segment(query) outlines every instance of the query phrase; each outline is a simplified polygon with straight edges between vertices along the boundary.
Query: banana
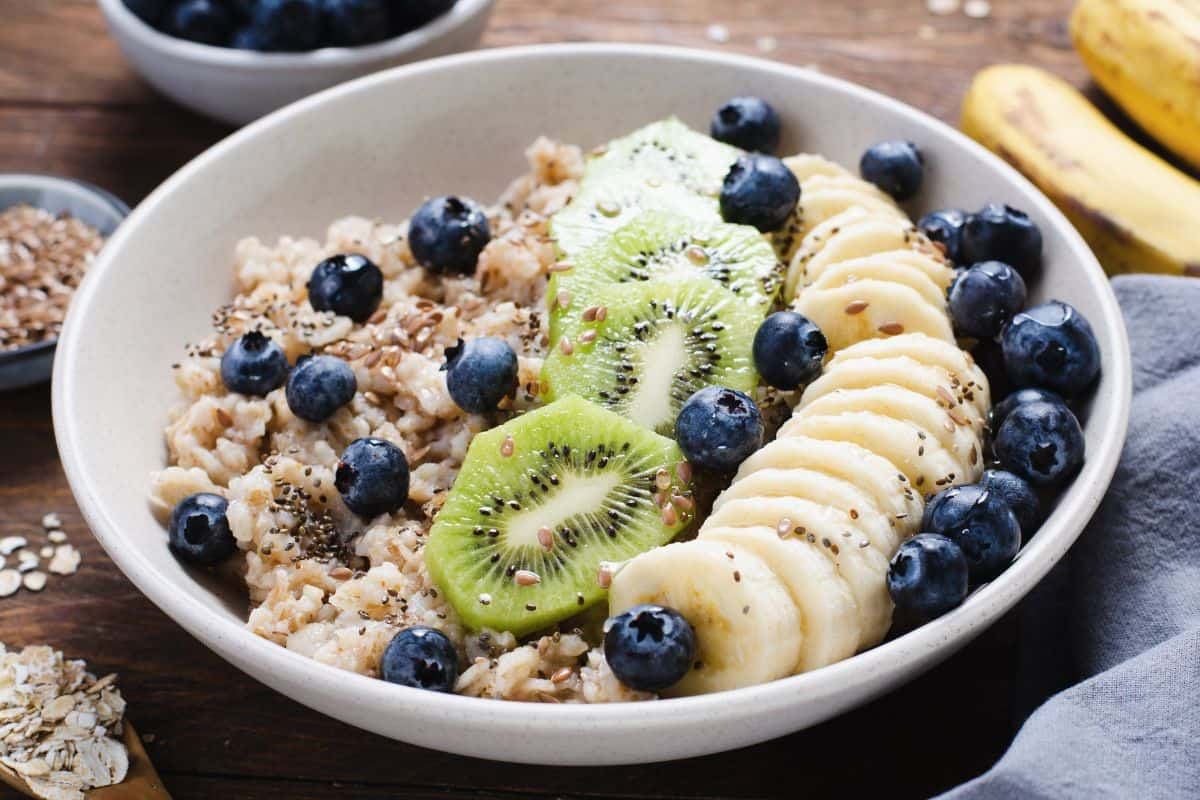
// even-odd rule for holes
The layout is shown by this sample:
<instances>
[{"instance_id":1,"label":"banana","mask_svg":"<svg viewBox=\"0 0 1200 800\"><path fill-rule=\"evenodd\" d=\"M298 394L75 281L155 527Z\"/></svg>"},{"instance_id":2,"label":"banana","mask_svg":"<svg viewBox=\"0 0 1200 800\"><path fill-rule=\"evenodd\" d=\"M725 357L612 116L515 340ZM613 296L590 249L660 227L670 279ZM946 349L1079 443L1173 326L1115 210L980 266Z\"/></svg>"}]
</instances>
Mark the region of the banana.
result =
<instances>
[{"instance_id":1,"label":"banana","mask_svg":"<svg viewBox=\"0 0 1200 800\"><path fill-rule=\"evenodd\" d=\"M762 526L734 528L710 527L702 534L702 540L722 542L738 550L752 552L767 563L787 588L800 613L803 639L801 658L796 667L797 672L809 671L841 660L854 654L859 646L861 629L857 604L846 582L837 572L831 561L817 551L805 538L792 535L780 536L776 530Z\"/></svg>"},{"instance_id":2,"label":"banana","mask_svg":"<svg viewBox=\"0 0 1200 800\"><path fill-rule=\"evenodd\" d=\"M1193 0L1080 0L1070 17L1070 31L1076 49L1096 81L1136 122L1159 142L1200 169L1200 84L1196 81L1200 70L1200 5Z\"/></svg>"},{"instance_id":3,"label":"banana","mask_svg":"<svg viewBox=\"0 0 1200 800\"><path fill-rule=\"evenodd\" d=\"M783 162L793 173L802 186L808 179L818 176L834 178L841 177L852 178L856 176L844 167L817 154L802 153L790 157L784 158Z\"/></svg>"},{"instance_id":4,"label":"banana","mask_svg":"<svg viewBox=\"0 0 1200 800\"><path fill-rule=\"evenodd\" d=\"M694 540L645 551L624 565L613 578L609 593L610 615L615 615L643 603L656 603L676 609L690 622L696 634L698 649L695 667L665 694L688 695L727 690L762 683L792 674L800 660L805 635L801 617L789 591L763 559L749 550L719 541Z\"/></svg>"},{"instance_id":5,"label":"banana","mask_svg":"<svg viewBox=\"0 0 1200 800\"><path fill-rule=\"evenodd\" d=\"M845 512L822 503L796 497L759 497L731 500L709 515L699 535L703 540L711 528L765 527L803 538L830 561L847 584L857 604L860 629L859 649L873 646L885 636L891 621L892 604L886 588L888 557L871 545L870 539L854 519Z\"/></svg>"},{"instance_id":6,"label":"banana","mask_svg":"<svg viewBox=\"0 0 1200 800\"><path fill-rule=\"evenodd\" d=\"M810 287L801 292L792 307L819 326L828 342L830 350L835 352L868 338L910 332L921 333L950 342L956 341L943 302L936 305L929 302L914 288L894 281L865 278L833 288Z\"/></svg>"},{"instance_id":7,"label":"banana","mask_svg":"<svg viewBox=\"0 0 1200 800\"><path fill-rule=\"evenodd\" d=\"M731 486L725 493L738 492L740 482L753 480L756 474L765 470L811 469L820 471L853 485L874 500L876 506L895 523L901 538L915 533L920 523L923 507L922 499L907 489L907 477L903 480L893 464L868 449L849 442L833 442L786 434L781 431L780 436L749 457L740 467ZM715 505L723 502L720 496Z\"/></svg>"},{"instance_id":8,"label":"banana","mask_svg":"<svg viewBox=\"0 0 1200 800\"><path fill-rule=\"evenodd\" d=\"M863 279L869 279L900 284L912 289L928 304L939 311L946 305L946 293L944 288L936 283L929 270L922 267L919 262L923 260L918 254L902 251L891 253L882 253L841 261L823 270L815 280L808 284L807 291L839 288Z\"/></svg>"},{"instance_id":9,"label":"banana","mask_svg":"<svg viewBox=\"0 0 1200 800\"><path fill-rule=\"evenodd\" d=\"M976 76L964 101L961 123L962 130L1003 157L1032 180L1065 214L1085 238L1109 273L1148 272L1200 275L1200 237L1196 233L1196 220L1200 210L1200 185L1124 135L1069 84L1038 68L1003 64L985 69Z\"/></svg>"},{"instance_id":10,"label":"banana","mask_svg":"<svg viewBox=\"0 0 1200 800\"><path fill-rule=\"evenodd\" d=\"M971 390L972 395L978 395L981 411L990 408L990 393L986 376L970 354L943 340L913 334L901 336L864 340L833 355L826 369L831 369L856 358L871 358L880 359L901 356L907 356L923 364L939 367L946 371L954 385L961 384Z\"/></svg>"}]
</instances>

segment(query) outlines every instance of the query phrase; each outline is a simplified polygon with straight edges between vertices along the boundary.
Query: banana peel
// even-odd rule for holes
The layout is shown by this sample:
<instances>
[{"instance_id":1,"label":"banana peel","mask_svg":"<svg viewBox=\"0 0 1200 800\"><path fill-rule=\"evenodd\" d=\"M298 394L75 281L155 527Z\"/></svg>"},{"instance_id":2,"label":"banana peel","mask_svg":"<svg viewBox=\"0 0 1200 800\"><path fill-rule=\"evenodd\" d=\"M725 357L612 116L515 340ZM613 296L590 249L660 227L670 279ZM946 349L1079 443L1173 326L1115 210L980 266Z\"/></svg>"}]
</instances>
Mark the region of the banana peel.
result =
<instances>
[{"instance_id":1,"label":"banana peel","mask_svg":"<svg viewBox=\"0 0 1200 800\"><path fill-rule=\"evenodd\" d=\"M1080 0L1070 17L1070 31L1076 49L1097 83L1146 131L1158 142L1195 167L1200 168L1200 0Z\"/></svg>"},{"instance_id":2,"label":"banana peel","mask_svg":"<svg viewBox=\"0 0 1200 800\"><path fill-rule=\"evenodd\" d=\"M1058 206L1083 235L1109 274L1148 272L1200 276L1200 184L1132 140L1110 123L1076 88L1044 70L1024 65L997 65L977 74L964 100L960 128L1024 173Z\"/></svg>"}]
</instances>

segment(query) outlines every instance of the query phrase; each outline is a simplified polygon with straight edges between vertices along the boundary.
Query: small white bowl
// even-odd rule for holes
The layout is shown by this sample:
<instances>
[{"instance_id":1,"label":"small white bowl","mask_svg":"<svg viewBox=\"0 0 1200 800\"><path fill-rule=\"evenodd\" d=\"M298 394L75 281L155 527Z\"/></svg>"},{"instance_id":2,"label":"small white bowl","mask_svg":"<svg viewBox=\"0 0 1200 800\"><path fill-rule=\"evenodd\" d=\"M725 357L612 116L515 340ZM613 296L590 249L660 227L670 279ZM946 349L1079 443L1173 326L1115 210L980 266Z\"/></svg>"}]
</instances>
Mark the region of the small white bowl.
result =
<instances>
[{"instance_id":1,"label":"small white bowl","mask_svg":"<svg viewBox=\"0 0 1200 800\"><path fill-rule=\"evenodd\" d=\"M150 84L178 103L200 113L234 125L245 124L298 99L346 81L391 67L475 48L481 38L495 0L459 0L450 11L416 30L378 43L354 48L326 48L304 53L260 53L200 44L169 36L148 25L129 10L121 0L97 0L111 32L127 59Z\"/></svg>"},{"instance_id":2,"label":"small white bowl","mask_svg":"<svg viewBox=\"0 0 1200 800\"><path fill-rule=\"evenodd\" d=\"M516 762L596 765L673 759L741 747L810 726L883 693L943 660L1016 604L1068 550L1095 511L1115 469L1125 434L1130 400L1130 358L1122 318L1106 276L1076 231L1045 197L1009 166L955 130L899 102L813 71L713 52L620 45L562 45L487 51L417 64L351 83L294 105L241 131L191 162L144 201L118 231L79 289L62 336L54 377L54 415L59 448L70 484L91 529L123 572L175 621L232 663L285 695L339 719L396 739L451 752ZM476 699L400 687L323 665L257 637L245 629L246 594L181 566L168 552L165 534L147 505L148 474L164 464L162 429L168 409L179 397L170 368L185 344L209 331L210 311L232 297L231 253L238 238L253 234L269 242L283 233L320 236L332 220L351 214L401 221L428 195L443 192L492 199L525 167L522 151L540 133L589 147L673 113L702 130L716 107L728 97L750 93L767 97L781 111L785 152L814 151L846 164L855 164L864 148L886 137L919 142L929 164L926 185L911 211L1003 201L1028 211L1044 232L1047 269L1031 290L1033 303L1055 296L1075 304L1092 322L1099 340L1103 370L1085 425L1088 461L1011 567L954 611L920 628L839 664L768 684L718 694L637 704L547 705ZM886 732L872 731L867 738L887 740Z\"/></svg>"}]
</instances>

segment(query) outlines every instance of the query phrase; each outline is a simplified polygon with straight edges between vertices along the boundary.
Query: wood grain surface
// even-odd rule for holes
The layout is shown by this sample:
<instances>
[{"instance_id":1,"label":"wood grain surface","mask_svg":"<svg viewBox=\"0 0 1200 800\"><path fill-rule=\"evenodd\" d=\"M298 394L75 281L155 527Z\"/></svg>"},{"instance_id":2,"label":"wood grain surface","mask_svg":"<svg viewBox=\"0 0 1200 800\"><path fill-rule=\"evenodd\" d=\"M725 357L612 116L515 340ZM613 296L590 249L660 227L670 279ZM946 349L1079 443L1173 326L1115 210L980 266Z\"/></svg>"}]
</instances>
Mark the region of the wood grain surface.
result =
<instances>
[{"instance_id":1,"label":"wood grain surface","mask_svg":"<svg viewBox=\"0 0 1200 800\"><path fill-rule=\"evenodd\" d=\"M0 641L12 646L46 642L93 663L98 674L116 670L149 753L176 800L192 798L308 800L318 798L681 798L856 797L882 790L894 798L929 796L985 770L1006 747L1016 722L1010 717L1018 622L1010 616L941 667L888 696L820 727L753 748L672 764L622 768L535 768L465 759L391 742L322 717L254 682L203 648L156 609L111 564L82 524L56 458L47 387L0 395L0 535L39 533L42 514L56 510L85 558L76 576L52 579L45 591L0 599ZM494 46L557 41L640 41L741 51L819 69L882 90L951 122L972 73L991 62L1019 61L1044 65L1082 86L1085 73L1070 48L1065 22L1070 0L995 0L991 17L933 16L921 0L639 0L500 0L484 44ZM31 171L66 175L97 183L133 204L181 165L230 131L179 109L154 94L126 67L93 3L87 0L0 0L0 171ZM715 23L728 28L728 42L714 42L707 31Z\"/></svg>"}]
</instances>

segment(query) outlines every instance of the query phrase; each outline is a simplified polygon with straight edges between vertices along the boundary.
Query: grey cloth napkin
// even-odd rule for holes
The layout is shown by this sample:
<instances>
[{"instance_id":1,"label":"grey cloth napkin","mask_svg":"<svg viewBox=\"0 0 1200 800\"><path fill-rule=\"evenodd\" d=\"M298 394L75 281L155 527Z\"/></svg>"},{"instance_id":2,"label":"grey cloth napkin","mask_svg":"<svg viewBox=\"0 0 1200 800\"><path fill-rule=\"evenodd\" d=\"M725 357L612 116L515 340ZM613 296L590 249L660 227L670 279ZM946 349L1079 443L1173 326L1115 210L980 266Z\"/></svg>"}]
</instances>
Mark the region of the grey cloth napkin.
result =
<instances>
[{"instance_id":1,"label":"grey cloth napkin","mask_svg":"<svg viewBox=\"0 0 1200 800\"><path fill-rule=\"evenodd\" d=\"M1066 685L1031 714L1002 759L986 774L943 795L947 800L1070 798L1200 798L1200 415L1200 279L1124 275L1112 281L1125 318L1132 349L1134 394L1128 437L1111 488L1090 525L1064 561L1023 603L1019 685L1026 704Z\"/></svg>"}]
</instances>

